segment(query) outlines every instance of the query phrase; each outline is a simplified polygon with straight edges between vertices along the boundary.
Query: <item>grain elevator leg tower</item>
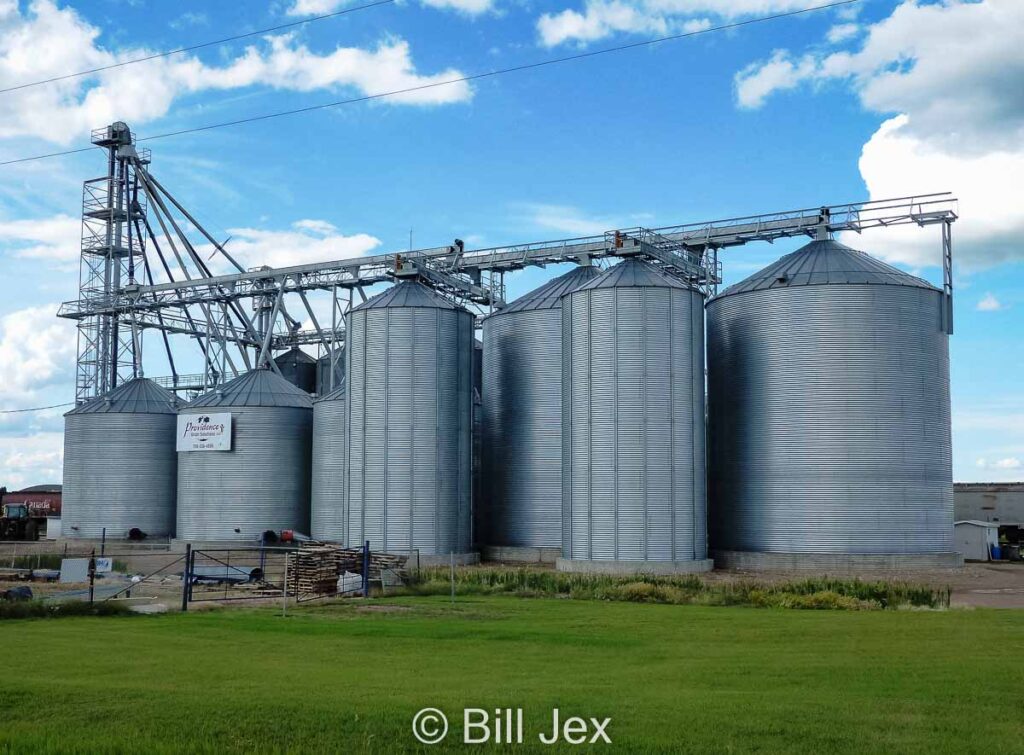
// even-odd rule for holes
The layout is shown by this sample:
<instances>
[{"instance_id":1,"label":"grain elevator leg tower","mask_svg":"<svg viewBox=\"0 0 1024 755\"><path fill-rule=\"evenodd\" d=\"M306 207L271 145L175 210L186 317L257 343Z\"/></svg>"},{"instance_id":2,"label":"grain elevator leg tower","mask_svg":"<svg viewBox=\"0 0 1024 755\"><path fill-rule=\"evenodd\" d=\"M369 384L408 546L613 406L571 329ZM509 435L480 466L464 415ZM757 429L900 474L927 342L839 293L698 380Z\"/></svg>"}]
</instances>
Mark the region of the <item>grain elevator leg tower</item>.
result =
<instances>
[{"instance_id":1,"label":"grain elevator leg tower","mask_svg":"<svg viewBox=\"0 0 1024 755\"><path fill-rule=\"evenodd\" d=\"M135 149L133 136L126 123L117 122L93 132L91 142L107 152L107 170L105 175L85 181L83 186L82 231L80 273L80 300L87 304L102 305L137 283L136 278L143 268L146 239L132 230L146 215L145 199L141 197L136 164L149 164L149 151ZM95 314L78 321L78 355L76 379L76 403L80 404L108 392L127 380L137 377L138 349L137 330L122 327L115 314Z\"/></svg>"}]
</instances>

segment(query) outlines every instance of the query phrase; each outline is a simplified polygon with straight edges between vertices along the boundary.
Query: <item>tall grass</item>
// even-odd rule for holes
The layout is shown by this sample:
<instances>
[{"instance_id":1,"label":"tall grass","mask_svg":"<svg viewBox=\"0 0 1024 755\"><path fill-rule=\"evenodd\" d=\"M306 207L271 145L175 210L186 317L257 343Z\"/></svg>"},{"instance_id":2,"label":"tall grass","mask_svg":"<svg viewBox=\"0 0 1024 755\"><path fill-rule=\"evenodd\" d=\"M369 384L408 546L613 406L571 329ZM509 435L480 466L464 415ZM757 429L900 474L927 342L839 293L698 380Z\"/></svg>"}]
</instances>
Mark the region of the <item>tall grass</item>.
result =
<instances>
[{"instance_id":1,"label":"tall grass","mask_svg":"<svg viewBox=\"0 0 1024 755\"><path fill-rule=\"evenodd\" d=\"M454 580L457 594L508 594L526 597L559 597L586 600L622 601L673 604L736 605L777 608L863 610L909 607L943 608L949 606L949 590L908 583L851 579L816 578L772 584L753 581L725 582L706 581L695 575L665 576L644 575L616 576L558 572L533 569L484 567L455 570ZM451 589L451 575L446 568L429 568L421 571L408 587L411 593L424 595L448 593Z\"/></svg>"}]
</instances>

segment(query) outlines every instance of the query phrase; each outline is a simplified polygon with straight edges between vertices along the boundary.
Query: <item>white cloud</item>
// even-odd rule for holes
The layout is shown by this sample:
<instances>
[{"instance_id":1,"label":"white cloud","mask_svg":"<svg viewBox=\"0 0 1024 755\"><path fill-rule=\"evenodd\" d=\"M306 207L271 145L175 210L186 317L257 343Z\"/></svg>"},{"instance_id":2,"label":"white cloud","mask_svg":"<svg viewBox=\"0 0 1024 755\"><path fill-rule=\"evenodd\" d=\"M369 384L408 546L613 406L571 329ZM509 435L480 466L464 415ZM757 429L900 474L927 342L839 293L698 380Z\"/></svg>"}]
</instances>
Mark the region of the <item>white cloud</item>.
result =
<instances>
[{"instance_id":1,"label":"white cloud","mask_svg":"<svg viewBox=\"0 0 1024 755\"><path fill-rule=\"evenodd\" d=\"M866 34L858 49L816 49L801 55L778 49L767 60L747 66L736 74L736 102L743 108L761 107L772 94L809 84L817 89L831 82L850 85L867 111L897 115L886 120L863 148L859 169L872 199L948 190L958 196L960 219L954 227L955 260L973 268L1024 258L1024 212L1024 184L1017 179L1024 169L1024 61L1024 4L1016 0L987 0L969 3L953 0L940 4L903 3L887 18L862 28ZM871 250L888 260L918 266L939 264L938 231L901 227L888 230L882 247Z\"/></svg>"},{"instance_id":2,"label":"white cloud","mask_svg":"<svg viewBox=\"0 0 1024 755\"><path fill-rule=\"evenodd\" d=\"M64 145L88 133L94 126L120 119L135 125L164 116L177 98L202 91L262 86L299 91L353 89L364 95L436 84L463 76L453 68L425 76L416 70L408 43L398 39L387 39L371 49L340 47L322 54L312 51L291 34L269 36L221 65L207 65L194 56L173 56L5 94L5 116L0 122L0 138L33 136ZM144 49L107 50L98 43L99 31L70 8L59 8L50 0L35 0L23 15L11 4L0 11L0 89L75 71L100 67L152 53ZM462 102L472 97L472 88L464 81L388 98L387 102L420 105Z\"/></svg>"},{"instance_id":3,"label":"white cloud","mask_svg":"<svg viewBox=\"0 0 1024 755\"><path fill-rule=\"evenodd\" d=\"M53 431L14 436L0 436L0 483L11 489L17 489L39 484L58 484L62 481L63 463L63 432Z\"/></svg>"},{"instance_id":4,"label":"white cloud","mask_svg":"<svg viewBox=\"0 0 1024 755\"><path fill-rule=\"evenodd\" d=\"M73 321L56 318L57 303L19 310L0 316L0 409L20 408L44 394L51 398L56 394L46 391L58 385L70 386L73 382L76 347L76 330ZM70 390L65 395L71 396L74 392ZM10 420L12 415L2 415Z\"/></svg>"},{"instance_id":5,"label":"white cloud","mask_svg":"<svg viewBox=\"0 0 1024 755\"><path fill-rule=\"evenodd\" d=\"M587 216L577 208L569 206L544 204L528 204L523 207L527 212L529 222L539 228L573 236L585 236L598 234L616 227L615 223L608 219Z\"/></svg>"},{"instance_id":6,"label":"white cloud","mask_svg":"<svg viewBox=\"0 0 1024 755\"><path fill-rule=\"evenodd\" d=\"M1018 469L1024 466L1019 458L1015 457L1008 457L989 461L984 458L979 458L976 463L979 468L1001 470L1013 470Z\"/></svg>"},{"instance_id":7,"label":"white cloud","mask_svg":"<svg viewBox=\"0 0 1024 755\"><path fill-rule=\"evenodd\" d=\"M287 11L288 15L297 16L322 15L334 12L349 4L351 0L295 0ZM424 5L445 10L453 10L471 15L479 14L490 10L493 6L493 0L420 0Z\"/></svg>"},{"instance_id":8,"label":"white cloud","mask_svg":"<svg viewBox=\"0 0 1024 755\"><path fill-rule=\"evenodd\" d=\"M537 21L537 29L542 43L550 47L569 42L583 44L602 39L617 33L657 35L698 31L712 26L708 15L727 20L794 10L807 6L804 0L586 0L582 10L566 9L560 12L543 14Z\"/></svg>"},{"instance_id":9,"label":"white cloud","mask_svg":"<svg viewBox=\"0 0 1024 755\"><path fill-rule=\"evenodd\" d=\"M980 300L976 306L976 309L980 311L994 311L1002 309L1003 306L999 300L991 293L986 293L984 297Z\"/></svg>"},{"instance_id":10,"label":"white cloud","mask_svg":"<svg viewBox=\"0 0 1024 755\"><path fill-rule=\"evenodd\" d=\"M33 220L0 221L0 247L7 253L17 257L43 260L71 265L79 260L81 237L81 219L61 214L53 217Z\"/></svg>"},{"instance_id":11,"label":"white cloud","mask_svg":"<svg viewBox=\"0 0 1024 755\"><path fill-rule=\"evenodd\" d=\"M826 35L828 42L835 44L852 38L856 36L860 33L860 26L855 23L843 23L832 26L828 31Z\"/></svg>"},{"instance_id":12,"label":"white cloud","mask_svg":"<svg viewBox=\"0 0 1024 755\"><path fill-rule=\"evenodd\" d=\"M246 268L267 265L273 267L284 267L313 262L321 262L365 255L378 247L381 242L371 235L360 233L347 236L338 232L334 225L322 220L305 219L295 222L290 230L269 230L253 228L229 228L232 239L225 249Z\"/></svg>"}]
</instances>

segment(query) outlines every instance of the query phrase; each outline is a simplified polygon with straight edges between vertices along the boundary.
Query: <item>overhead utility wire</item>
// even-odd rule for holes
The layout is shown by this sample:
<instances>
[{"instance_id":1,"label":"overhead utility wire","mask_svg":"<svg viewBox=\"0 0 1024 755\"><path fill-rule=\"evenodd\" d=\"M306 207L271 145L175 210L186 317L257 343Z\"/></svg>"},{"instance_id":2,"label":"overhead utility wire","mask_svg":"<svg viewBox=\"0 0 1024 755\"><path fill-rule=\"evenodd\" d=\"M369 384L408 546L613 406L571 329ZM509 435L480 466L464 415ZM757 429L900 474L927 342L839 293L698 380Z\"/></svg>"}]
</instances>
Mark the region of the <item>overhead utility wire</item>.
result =
<instances>
[{"instance_id":1,"label":"overhead utility wire","mask_svg":"<svg viewBox=\"0 0 1024 755\"><path fill-rule=\"evenodd\" d=\"M660 43L752 25L758 23L786 18L808 13L857 3L862 0L840 0L831 3L739 21L703 29L586 52L453 78L442 81L289 110L270 113L138 138L138 142L161 139L233 126L391 97L463 82L467 82L589 58L606 54L645 47ZM0 162L0 166L79 153L93 149L89 147L16 159Z\"/></svg>"},{"instance_id":2,"label":"overhead utility wire","mask_svg":"<svg viewBox=\"0 0 1024 755\"><path fill-rule=\"evenodd\" d=\"M0 410L0 414L8 414L32 412L64 407L73 405L74 402L69 402L60 404L40 407L6 410Z\"/></svg>"},{"instance_id":3,"label":"overhead utility wire","mask_svg":"<svg viewBox=\"0 0 1024 755\"><path fill-rule=\"evenodd\" d=\"M103 66L0 89L1 94L93 74L130 65L228 43L234 41L332 18L361 10L394 3L397 0L377 0L370 3L275 26L254 31L174 49Z\"/></svg>"}]
</instances>

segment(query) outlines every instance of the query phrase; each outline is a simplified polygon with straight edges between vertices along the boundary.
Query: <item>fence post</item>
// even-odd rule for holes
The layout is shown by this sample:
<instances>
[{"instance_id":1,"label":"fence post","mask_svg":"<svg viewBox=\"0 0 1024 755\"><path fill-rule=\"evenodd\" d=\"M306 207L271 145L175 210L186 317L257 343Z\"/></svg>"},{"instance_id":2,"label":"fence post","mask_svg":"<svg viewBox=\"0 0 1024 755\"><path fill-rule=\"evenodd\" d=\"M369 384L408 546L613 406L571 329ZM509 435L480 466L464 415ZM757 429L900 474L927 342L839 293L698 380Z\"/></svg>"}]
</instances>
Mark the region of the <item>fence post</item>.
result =
<instances>
[{"instance_id":1,"label":"fence post","mask_svg":"<svg viewBox=\"0 0 1024 755\"><path fill-rule=\"evenodd\" d=\"M187 612L188 606L188 601L190 596L191 572L191 567L192 545L187 543L185 553L185 564L182 576L182 597L181 608L182 612Z\"/></svg>"},{"instance_id":2,"label":"fence post","mask_svg":"<svg viewBox=\"0 0 1024 755\"><path fill-rule=\"evenodd\" d=\"M369 598L369 580L370 558L370 541L365 541L363 547L362 572L362 589L364 598Z\"/></svg>"},{"instance_id":3,"label":"fence post","mask_svg":"<svg viewBox=\"0 0 1024 755\"><path fill-rule=\"evenodd\" d=\"M454 604L455 600L455 572L454 551L450 551L450 569L451 591L451 603Z\"/></svg>"},{"instance_id":4,"label":"fence post","mask_svg":"<svg viewBox=\"0 0 1024 755\"><path fill-rule=\"evenodd\" d=\"M104 527L101 534L101 557L105 556L105 546L106 528Z\"/></svg>"},{"instance_id":5,"label":"fence post","mask_svg":"<svg viewBox=\"0 0 1024 755\"><path fill-rule=\"evenodd\" d=\"M289 558L290 554L286 552L284 555L285 562L284 567L283 599L282 606L282 617L286 617L288 589L289 565Z\"/></svg>"},{"instance_id":6,"label":"fence post","mask_svg":"<svg viewBox=\"0 0 1024 755\"><path fill-rule=\"evenodd\" d=\"M93 549L90 558L88 566L89 586L89 602L91 605L94 601L94 586L96 566L95 553L95 549Z\"/></svg>"}]
</instances>

